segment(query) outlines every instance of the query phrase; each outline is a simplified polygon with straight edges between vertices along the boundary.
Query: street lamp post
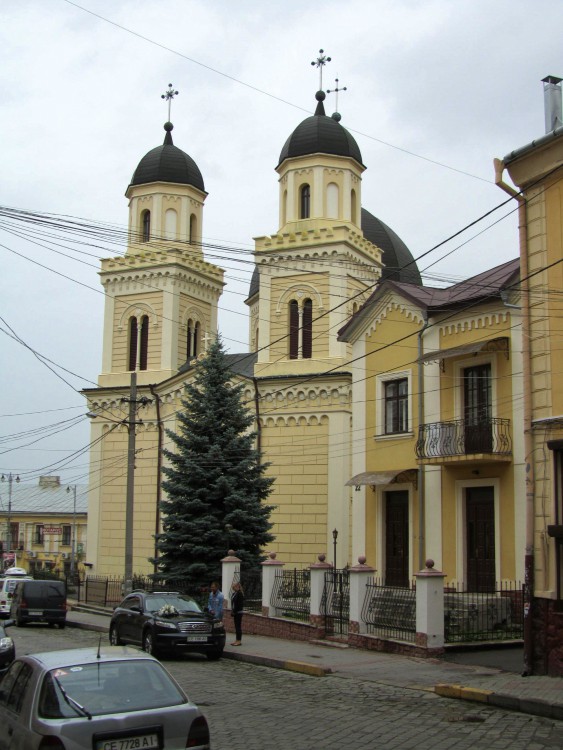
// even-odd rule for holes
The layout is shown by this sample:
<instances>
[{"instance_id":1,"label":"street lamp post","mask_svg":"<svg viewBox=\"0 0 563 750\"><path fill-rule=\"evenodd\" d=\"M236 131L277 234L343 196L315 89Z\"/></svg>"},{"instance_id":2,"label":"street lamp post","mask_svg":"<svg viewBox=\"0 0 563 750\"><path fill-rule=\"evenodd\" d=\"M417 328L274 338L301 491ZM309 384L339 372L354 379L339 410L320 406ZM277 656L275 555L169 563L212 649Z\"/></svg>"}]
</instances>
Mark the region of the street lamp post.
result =
<instances>
[{"instance_id":1,"label":"street lamp post","mask_svg":"<svg viewBox=\"0 0 563 750\"><path fill-rule=\"evenodd\" d=\"M77 488L75 484L72 489L73 489L73 522L72 527L71 550L71 559L70 570L71 576L74 575L75 569L75 561L76 539L76 498ZM71 488L69 485L67 488L67 493L71 492Z\"/></svg>"},{"instance_id":2,"label":"street lamp post","mask_svg":"<svg viewBox=\"0 0 563 750\"><path fill-rule=\"evenodd\" d=\"M333 558L334 562L334 569L336 570L337 565L336 564L336 552L337 546L338 530L335 528L332 533L333 539L334 554Z\"/></svg>"},{"instance_id":3,"label":"street lamp post","mask_svg":"<svg viewBox=\"0 0 563 750\"><path fill-rule=\"evenodd\" d=\"M11 547L11 521L12 499L12 486L14 479L18 484L20 481L20 476L15 476L15 478L11 472L7 475L2 474L1 481L8 481L8 509L7 524L6 547L9 554Z\"/></svg>"}]
</instances>

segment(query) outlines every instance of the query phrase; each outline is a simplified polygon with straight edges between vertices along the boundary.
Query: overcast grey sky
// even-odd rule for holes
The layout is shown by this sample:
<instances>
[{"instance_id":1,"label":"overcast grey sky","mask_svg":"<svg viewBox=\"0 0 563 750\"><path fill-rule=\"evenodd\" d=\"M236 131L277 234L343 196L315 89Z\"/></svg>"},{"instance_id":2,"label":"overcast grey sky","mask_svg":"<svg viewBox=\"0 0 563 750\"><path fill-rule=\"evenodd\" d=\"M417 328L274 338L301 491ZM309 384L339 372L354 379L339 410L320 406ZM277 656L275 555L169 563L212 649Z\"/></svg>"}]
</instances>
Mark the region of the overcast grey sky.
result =
<instances>
[{"instance_id":1,"label":"overcast grey sky","mask_svg":"<svg viewBox=\"0 0 563 750\"><path fill-rule=\"evenodd\" d=\"M204 212L203 241L232 246L231 251L206 256L226 268L228 285L221 301L220 329L231 352L247 349L246 296L251 269L252 238L277 231L278 189L275 167L284 141L298 123L314 110L319 73L310 64L322 47L333 60L325 69L324 88L333 88L336 76L347 89L338 99L343 125L353 132L368 168L363 179L363 205L397 232L417 257L507 198L494 184L492 160L544 134L542 77L563 74L563 2L556 0L330 0L321 3L205 0L6 0L0 5L0 140L0 205L35 212L48 212L126 228L127 204L124 193L137 163L147 151L162 143L167 110L160 96L171 82L180 93L173 103L174 142L197 161L209 193ZM75 374L57 370L64 383L26 348L3 333L0 398L0 471L17 473L34 484L39 473L61 474L64 482L85 482L88 454L71 456L89 444L88 422L79 389L94 385L100 369L103 300L97 274L99 256L121 253L125 247L88 239L99 247L71 244L55 253L42 230L30 240L20 236L30 225L16 226L0 216L0 330L10 332L9 325L24 343ZM516 218L509 205L419 263L426 284L457 280L518 256ZM0 507L6 503L7 489L0 484ZM327 114L335 108L329 95Z\"/></svg>"}]
</instances>

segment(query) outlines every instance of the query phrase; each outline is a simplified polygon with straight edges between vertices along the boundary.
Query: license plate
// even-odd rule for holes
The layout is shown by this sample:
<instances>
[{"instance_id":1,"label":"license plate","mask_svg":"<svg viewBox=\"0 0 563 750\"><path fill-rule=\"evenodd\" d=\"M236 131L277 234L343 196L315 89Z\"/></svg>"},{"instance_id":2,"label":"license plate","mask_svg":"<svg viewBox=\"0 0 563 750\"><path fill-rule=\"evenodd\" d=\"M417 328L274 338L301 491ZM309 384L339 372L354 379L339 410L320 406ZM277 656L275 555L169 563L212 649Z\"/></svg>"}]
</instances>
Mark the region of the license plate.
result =
<instances>
[{"instance_id":1,"label":"license plate","mask_svg":"<svg viewBox=\"0 0 563 750\"><path fill-rule=\"evenodd\" d=\"M41 616L43 615L43 611L41 610L29 610L28 614L31 616Z\"/></svg>"},{"instance_id":2,"label":"license plate","mask_svg":"<svg viewBox=\"0 0 563 750\"><path fill-rule=\"evenodd\" d=\"M193 636L187 636L187 639L186 637L187 642L206 643L207 641L207 637L205 636L195 636L191 635Z\"/></svg>"},{"instance_id":3,"label":"license plate","mask_svg":"<svg viewBox=\"0 0 563 750\"><path fill-rule=\"evenodd\" d=\"M159 746L158 734L147 734L126 738L97 740L96 745L96 750L159 750Z\"/></svg>"}]
</instances>

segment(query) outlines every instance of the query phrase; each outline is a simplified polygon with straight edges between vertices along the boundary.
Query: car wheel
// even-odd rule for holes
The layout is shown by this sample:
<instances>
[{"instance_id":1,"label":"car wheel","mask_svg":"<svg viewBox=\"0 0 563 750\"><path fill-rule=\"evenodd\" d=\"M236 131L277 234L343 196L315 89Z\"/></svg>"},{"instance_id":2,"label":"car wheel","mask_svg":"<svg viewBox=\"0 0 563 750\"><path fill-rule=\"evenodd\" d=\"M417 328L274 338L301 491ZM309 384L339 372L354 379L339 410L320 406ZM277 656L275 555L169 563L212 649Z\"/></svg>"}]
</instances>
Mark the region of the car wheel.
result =
<instances>
[{"instance_id":1,"label":"car wheel","mask_svg":"<svg viewBox=\"0 0 563 750\"><path fill-rule=\"evenodd\" d=\"M154 638L153 634L151 630L146 630L143 635L143 639L142 644L143 651L156 657L158 653L154 643Z\"/></svg>"},{"instance_id":2,"label":"car wheel","mask_svg":"<svg viewBox=\"0 0 563 750\"><path fill-rule=\"evenodd\" d=\"M64 629L66 624L65 622L59 622L58 626L60 630L61 629Z\"/></svg>"},{"instance_id":3,"label":"car wheel","mask_svg":"<svg viewBox=\"0 0 563 750\"><path fill-rule=\"evenodd\" d=\"M119 630L117 629L117 625L112 625L109 631L109 641L112 646L120 646L124 643L119 636Z\"/></svg>"},{"instance_id":4,"label":"car wheel","mask_svg":"<svg viewBox=\"0 0 563 750\"><path fill-rule=\"evenodd\" d=\"M208 660L212 661L219 660L222 656L223 651L222 649L219 649L215 650L206 652L206 656Z\"/></svg>"},{"instance_id":5,"label":"car wheel","mask_svg":"<svg viewBox=\"0 0 563 750\"><path fill-rule=\"evenodd\" d=\"M19 627L24 627L26 623L19 617L17 617L16 620L16 626Z\"/></svg>"}]
</instances>

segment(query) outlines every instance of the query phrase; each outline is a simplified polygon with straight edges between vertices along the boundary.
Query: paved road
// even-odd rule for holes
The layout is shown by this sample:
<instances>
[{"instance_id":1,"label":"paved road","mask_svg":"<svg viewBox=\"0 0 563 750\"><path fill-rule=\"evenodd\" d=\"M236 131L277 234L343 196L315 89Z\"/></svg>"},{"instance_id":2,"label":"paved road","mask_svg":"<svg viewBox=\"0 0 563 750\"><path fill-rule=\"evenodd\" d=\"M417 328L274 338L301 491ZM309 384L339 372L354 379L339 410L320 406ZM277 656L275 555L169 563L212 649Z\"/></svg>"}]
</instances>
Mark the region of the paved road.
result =
<instances>
[{"instance_id":1,"label":"paved road","mask_svg":"<svg viewBox=\"0 0 563 750\"><path fill-rule=\"evenodd\" d=\"M559 722L441 698L428 691L388 686L360 679L352 680L334 675L314 677L228 660L210 662L196 655L190 655L180 660L169 660L164 663L191 697L205 712L210 722L213 750L263 750L268 747L292 750L341 750L349 747L355 750L485 750L543 750L563 747L563 722ZM37 625L10 629L19 653L98 644L99 634L83 630L67 629L62 631ZM107 635L103 634L102 645L107 644Z\"/></svg>"}]
</instances>

